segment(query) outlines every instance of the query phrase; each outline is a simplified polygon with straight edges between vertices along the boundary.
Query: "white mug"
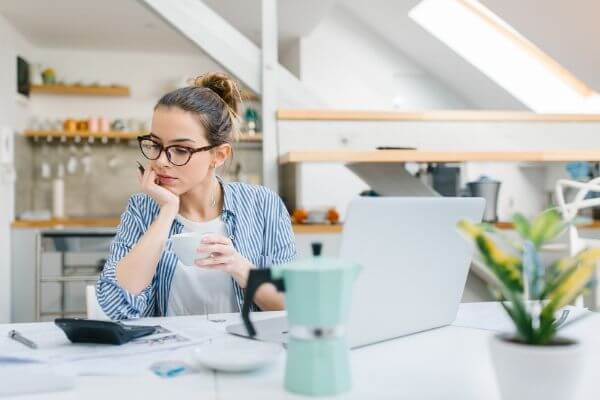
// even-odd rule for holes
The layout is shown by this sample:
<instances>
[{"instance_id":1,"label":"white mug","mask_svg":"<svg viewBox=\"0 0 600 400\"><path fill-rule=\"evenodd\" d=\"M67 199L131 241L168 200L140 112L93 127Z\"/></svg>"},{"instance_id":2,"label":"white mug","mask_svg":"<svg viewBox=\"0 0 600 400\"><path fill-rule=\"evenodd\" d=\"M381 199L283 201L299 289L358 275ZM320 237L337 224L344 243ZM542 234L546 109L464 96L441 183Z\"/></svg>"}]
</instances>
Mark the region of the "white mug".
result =
<instances>
[{"instance_id":1,"label":"white mug","mask_svg":"<svg viewBox=\"0 0 600 400\"><path fill-rule=\"evenodd\" d=\"M187 232L174 235L166 241L165 248L173 251L177 256L183 265L187 266L191 266L195 265L195 260L207 258L210 254L206 253L198 253L197 250L201 243L202 237L211 232Z\"/></svg>"}]
</instances>

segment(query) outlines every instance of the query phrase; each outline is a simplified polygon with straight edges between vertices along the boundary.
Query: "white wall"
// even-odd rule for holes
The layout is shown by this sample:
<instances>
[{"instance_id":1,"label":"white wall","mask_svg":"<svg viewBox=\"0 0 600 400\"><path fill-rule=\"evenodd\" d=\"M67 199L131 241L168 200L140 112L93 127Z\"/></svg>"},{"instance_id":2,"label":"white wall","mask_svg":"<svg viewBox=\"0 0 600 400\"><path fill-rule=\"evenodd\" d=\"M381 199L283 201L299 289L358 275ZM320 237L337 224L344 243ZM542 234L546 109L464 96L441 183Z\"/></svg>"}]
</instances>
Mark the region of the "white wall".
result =
<instances>
[{"instance_id":1,"label":"white wall","mask_svg":"<svg viewBox=\"0 0 600 400\"><path fill-rule=\"evenodd\" d=\"M103 115L109 118L133 118L150 121L153 108L159 97L167 91L173 89L176 82L210 71L223 69L199 50L194 54L186 55L142 52L137 52L55 49L39 48L26 44L5 19L0 19L0 37L2 41L0 49L0 125L8 124L18 131L27 129L31 116L38 118L63 119L67 117L84 118ZM29 64L37 63L54 68L59 78L70 82L81 81L86 83L99 82L104 84L117 83L128 85L131 89L131 97L118 98L108 97L59 96L38 94L32 95L29 100L16 100L16 53L24 54ZM14 218L13 211L7 212L7 207L14 211L14 193L2 191L0 195L0 253L4 257L0 257L0 322L8 322L10 314L10 241L10 223Z\"/></svg>"},{"instance_id":2,"label":"white wall","mask_svg":"<svg viewBox=\"0 0 600 400\"><path fill-rule=\"evenodd\" d=\"M30 59L33 49L31 45L14 29L4 17L0 15L0 36L1 40L0 49L0 127L7 127L15 132L23 127L27 118L28 110L27 103L17 95L16 70L16 56L20 55L26 59ZM13 184L0 177L0 305L0 323L9 322L10 314L11 277L10 272L11 262L10 251L11 247L10 240L10 225L14 216L14 188Z\"/></svg>"},{"instance_id":3,"label":"white wall","mask_svg":"<svg viewBox=\"0 0 600 400\"><path fill-rule=\"evenodd\" d=\"M399 110L442 109L465 108L466 104L463 100L388 43L381 37L374 33L343 8L338 6L333 9L308 36L301 39L301 58L300 75L303 83L333 108L356 109Z\"/></svg>"},{"instance_id":4,"label":"white wall","mask_svg":"<svg viewBox=\"0 0 600 400\"><path fill-rule=\"evenodd\" d=\"M401 111L473 108L467 102L393 46L340 6L334 8L310 35L300 40L300 60L296 59L291 45L282 56L282 62L291 68L297 67L302 81L332 108L339 109L372 110L392 110ZM547 191L551 188L556 177L565 175L561 167L555 168L551 175L543 168L522 168L512 164L495 163L481 164L468 163L461 176L465 183L476 179L484 173L502 182L498 207L500 219L508 220L516 210L531 215L540 211L547 203ZM311 208L335 205L343 215L349 199L368 187L341 164L302 165L300 177L302 189L302 207ZM379 145L409 146L419 141L417 137L421 132L408 127L403 140L392 140ZM480 134L487 138L485 146L494 149L496 137L484 129ZM385 123L380 128L363 132L366 141L369 136L385 133ZM304 149L323 147L313 138L313 143L301 143ZM568 147L570 141L566 137L558 142ZM283 149L286 138L280 138L280 153ZM344 148L345 144L339 143L338 148ZM373 138L373 143L380 139ZM310 140L305 136L304 141Z\"/></svg>"},{"instance_id":5,"label":"white wall","mask_svg":"<svg viewBox=\"0 0 600 400\"><path fill-rule=\"evenodd\" d=\"M438 81L376 34L341 6L332 9L311 34L299 40L299 50L295 44L289 45L281 55L281 62L292 71L298 72L302 82L331 108L340 109L371 110L420 110L466 108L466 103ZM302 202L299 206L311 209L335 206L343 217L349 199L369 187L341 164L308 164L302 166L299 176ZM304 141L298 136L303 148L320 149L319 141L305 137ZM280 138L280 153L286 139Z\"/></svg>"},{"instance_id":6,"label":"white wall","mask_svg":"<svg viewBox=\"0 0 600 400\"><path fill-rule=\"evenodd\" d=\"M282 120L278 122L279 145L280 155L292 151L310 151L317 147L322 150L370 150L380 146L408 146L423 150L447 151L542 151L583 150L600 147L599 122L565 123L537 122L442 122L410 121L333 121ZM482 172L502 181L498 211L500 220L507 221L516 210L529 215L538 214L548 203L548 192L552 190L556 179L564 176L564 167L560 165L549 167L541 164L517 163L468 163L463 170L465 181L476 179ZM295 205L311 209L323 206L336 206L343 217L347 203L367 186L340 163L302 163L300 169Z\"/></svg>"},{"instance_id":7,"label":"white wall","mask_svg":"<svg viewBox=\"0 0 600 400\"><path fill-rule=\"evenodd\" d=\"M154 105L161 95L175 88L175 83L205 72L223 70L220 66L198 50L197 54L187 55L139 52L51 49L39 49L36 54L37 61L47 66L52 66L56 71L58 79L64 79L70 82L80 81L89 83L98 82L105 84L117 83L131 86L131 97L120 98L63 96L35 95L31 100L31 107L36 116L55 118L75 117L80 118L103 115L109 118L129 118L150 119Z\"/></svg>"}]
</instances>

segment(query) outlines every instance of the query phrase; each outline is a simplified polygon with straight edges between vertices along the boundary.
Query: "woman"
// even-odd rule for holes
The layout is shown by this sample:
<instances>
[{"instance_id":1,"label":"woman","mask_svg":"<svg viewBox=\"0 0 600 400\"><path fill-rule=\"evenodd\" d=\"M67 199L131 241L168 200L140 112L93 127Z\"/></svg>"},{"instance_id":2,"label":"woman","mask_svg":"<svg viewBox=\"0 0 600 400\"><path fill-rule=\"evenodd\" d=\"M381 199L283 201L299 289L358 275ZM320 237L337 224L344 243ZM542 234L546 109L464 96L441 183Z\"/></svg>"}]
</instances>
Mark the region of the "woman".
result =
<instances>
[{"instance_id":1,"label":"woman","mask_svg":"<svg viewBox=\"0 0 600 400\"><path fill-rule=\"evenodd\" d=\"M234 82L224 74L214 73L197 78L192 86L177 89L163 96L155 106L152 121L152 133L138 138L143 155L150 160L145 172L139 174L142 192L131 196L110 249L110 254L96 285L97 297L101 307L112 320L150 316L201 314L239 311L243 302L243 294L250 268L263 268L293 260L296 253L289 215L279 196L263 186L225 182L214 173L231 155L237 115L236 108L239 101L239 92ZM175 234L192 231L213 233L204 236L198 246L198 253L210 254L209 258L197 259L194 267L183 266L172 251L162 250L168 238ZM284 306L283 296L271 285L263 285L254 298L255 305L261 310L282 310Z\"/></svg>"}]
</instances>

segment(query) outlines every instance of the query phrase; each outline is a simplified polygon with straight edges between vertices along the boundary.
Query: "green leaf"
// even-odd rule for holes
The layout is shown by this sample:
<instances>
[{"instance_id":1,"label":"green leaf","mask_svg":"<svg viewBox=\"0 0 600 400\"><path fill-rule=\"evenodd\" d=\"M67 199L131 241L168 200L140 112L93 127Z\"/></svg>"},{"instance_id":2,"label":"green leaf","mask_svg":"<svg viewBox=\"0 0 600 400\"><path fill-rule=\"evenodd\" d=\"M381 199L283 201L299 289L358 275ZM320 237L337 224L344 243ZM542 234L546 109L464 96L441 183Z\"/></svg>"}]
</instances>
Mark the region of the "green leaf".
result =
<instances>
[{"instance_id":1,"label":"green leaf","mask_svg":"<svg viewBox=\"0 0 600 400\"><path fill-rule=\"evenodd\" d=\"M524 245L523 262L523 276L525 281L524 285L528 285L529 299L536 300L540 299L543 291L544 268L543 267L538 253L535 247L531 241L526 241Z\"/></svg>"},{"instance_id":2,"label":"green leaf","mask_svg":"<svg viewBox=\"0 0 600 400\"><path fill-rule=\"evenodd\" d=\"M578 265L578 261L576 257L564 257L547 270L547 278L545 286L540 296L540 299L547 299L555 289L565 281L573 273L577 270Z\"/></svg>"},{"instance_id":3,"label":"green leaf","mask_svg":"<svg viewBox=\"0 0 600 400\"><path fill-rule=\"evenodd\" d=\"M553 306L546 308L545 306L540 314L540 326L536 335L536 340L537 344L541 345L545 345L549 343L553 340L556 335L557 331L555 314L557 310Z\"/></svg>"},{"instance_id":4,"label":"green leaf","mask_svg":"<svg viewBox=\"0 0 600 400\"><path fill-rule=\"evenodd\" d=\"M501 303L503 307L507 312L514 323L518 334L524 343L533 343L535 339L532 323L532 319L526 309L522 296L521 295L510 290L503 290L502 293L503 297L507 300L511 306L510 308L503 302Z\"/></svg>"},{"instance_id":5,"label":"green leaf","mask_svg":"<svg viewBox=\"0 0 600 400\"><path fill-rule=\"evenodd\" d=\"M530 240L530 229L531 227L529 222L524 215L520 213L515 213L512 218L515 229L524 240Z\"/></svg>"},{"instance_id":6,"label":"green leaf","mask_svg":"<svg viewBox=\"0 0 600 400\"><path fill-rule=\"evenodd\" d=\"M523 290L523 285L521 272L522 268L521 264L521 260L506 255L498 249L496 245L488 238L484 235L478 235L476 238L476 243L481 254L486 264L498 279L501 282L509 289L521 293Z\"/></svg>"},{"instance_id":7,"label":"green leaf","mask_svg":"<svg viewBox=\"0 0 600 400\"><path fill-rule=\"evenodd\" d=\"M465 220L461 220L458 224L460 231L473 239L479 252L483 259L485 264L499 281L508 288L519 292L523 291L521 271L522 269L521 260L518 258L506 253L496 245L492 239L485 233L482 227Z\"/></svg>"},{"instance_id":8,"label":"green leaf","mask_svg":"<svg viewBox=\"0 0 600 400\"><path fill-rule=\"evenodd\" d=\"M566 226L562 220L561 215L557 209L552 208L543 212L536 218L534 220L529 230L529 239L535 244L538 249L540 247L545 243L555 238L558 234L562 232Z\"/></svg>"},{"instance_id":9,"label":"green leaf","mask_svg":"<svg viewBox=\"0 0 600 400\"><path fill-rule=\"evenodd\" d=\"M523 247L522 243L518 240L513 239L512 237L508 235L502 230L496 227L495 225L487 223L483 223L479 225L484 229L484 231L492 234L500 239L504 242L511 246L515 251L521 252L523 251Z\"/></svg>"}]
</instances>

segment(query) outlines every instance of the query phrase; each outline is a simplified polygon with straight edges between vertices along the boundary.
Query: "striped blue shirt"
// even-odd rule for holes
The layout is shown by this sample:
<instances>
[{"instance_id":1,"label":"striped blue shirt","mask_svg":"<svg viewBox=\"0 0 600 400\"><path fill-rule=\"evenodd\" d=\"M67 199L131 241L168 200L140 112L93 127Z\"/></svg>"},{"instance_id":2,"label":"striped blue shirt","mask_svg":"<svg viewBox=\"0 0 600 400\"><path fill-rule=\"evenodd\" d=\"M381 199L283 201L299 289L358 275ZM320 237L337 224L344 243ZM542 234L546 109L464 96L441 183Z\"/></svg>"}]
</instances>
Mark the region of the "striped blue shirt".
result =
<instances>
[{"instance_id":1,"label":"striped blue shirt","mask_svg":"<svg viewBox=\"0 0 600 400\"><path fill-rule=\"evenodd\" d=\"M99 304L108 317L115 320L166 315L170 289L178 258L171 250L163 250L151 283L138 295L130 293L119 285L116 278L116 267L120 260L131 250L153 222L159 212L159 206L152 197L142 193L131 195L126 209L121 216L121 220L115 237L110 245L110 253L96 284L96 291ZM296 258L296 251L289 213L278 195L266 187L235 182L225 182L218 177L223 188L224 202L221 217L226 226L228 234L236 250L258 268L266 268L291 261ZM232 282L238 305L242 309L244 292L232 277ZM170 229L169 237L182 232L184 226L175 219Z\"/></svg>"}]
</instances>

